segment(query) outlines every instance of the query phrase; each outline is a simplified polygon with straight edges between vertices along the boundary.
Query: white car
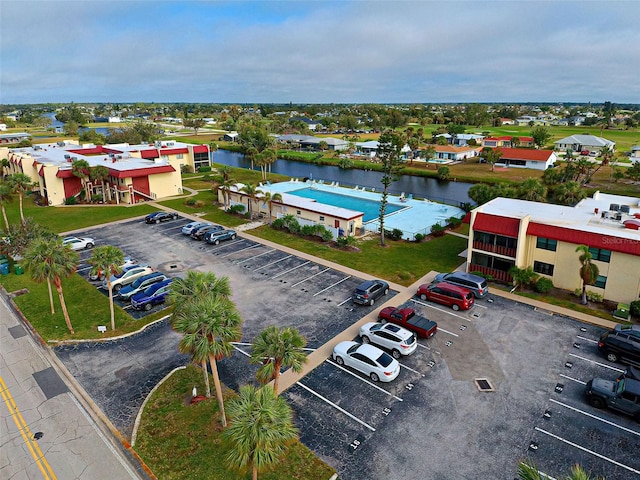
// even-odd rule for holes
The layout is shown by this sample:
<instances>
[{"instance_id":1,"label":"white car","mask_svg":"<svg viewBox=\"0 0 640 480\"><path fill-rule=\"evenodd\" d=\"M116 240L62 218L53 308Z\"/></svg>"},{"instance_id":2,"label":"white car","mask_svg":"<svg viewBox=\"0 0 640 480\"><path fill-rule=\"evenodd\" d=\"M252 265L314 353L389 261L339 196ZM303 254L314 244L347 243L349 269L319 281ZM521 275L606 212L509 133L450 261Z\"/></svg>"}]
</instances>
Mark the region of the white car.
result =
<instances>
[{"instance_id":1,"label":"white car","mask_svg":"<svg viewBox=\"0 0 640 480\"><path fill-rule=\"evenodd\" d=\"M105 278L105 273L101 270L95 274L91 275L90 273L89 278L89 280L94 281L103 281ZM126 269L129 267L138 264L130 257L125 257L125 261L126 262L121 265L119 270L121 271Z\"/></svg>"},{"instance_id":2,"label":"white car","mask_svg":"<svg viewBox=\"0 0 640 480\"><path fill-rule=\"evenodd\" d=\"M63 245L69 245L72 250L76 250L89 249L93 247L95 243L94 239L81 237L70 236L63 239Z\"/></svg>"},{"instance_id":3,"label":"white car","mask_svg":"<svg viewBox=\"0 0 640 480\"><path fill-rule=\"evenodd\" d=\"M212 225L208 222L206 222L195 221L187 224L188 225L183 226L181 231L185 235L191 235L192 232L198 228L209 225Z\"/></svg>"},{"instance_id":4,"label":"white car","mask_svg":"<svg viewBox=\"0 0 640 480\"><path fill-rule=\"evenodd\" d=\"M129 267L121 272L120 274L111 276L111 285L114 293L119 293L121 288L132 283L139 278L149 274L154 271L151 267L138 265L134 265ZM102 288L107 289L108 287L107 278L105 278L102 283Z\"/></svg>"},{"instance_id":5,"label":"white car","mask_svg":"<svg viewBox=\"0 0 640 480\"><path fill-rule=\"evenodd\" d=\"M362 344L352 341L344 341L339 343L334 347L333 356L334 361L339 365L347 365L370 377L372 381L390 382L398 376L400 371L400 366L398 362L387 353L372 345L366 344Z\"/></svg>"},{"instance_id":6,"label":"white car","mask_svg":"<svg viewBox=\"0 0 640 480\"><path fill-rule=\"evenodd\" d=\"M403 356L412 354L417 348L416 334L400 326L390 323L384 323L370 322L361 326L359 333L361 339L363 343L372 343L385 348L391 351L394 358L398 359Z\"/></svg>"}]
</instances>

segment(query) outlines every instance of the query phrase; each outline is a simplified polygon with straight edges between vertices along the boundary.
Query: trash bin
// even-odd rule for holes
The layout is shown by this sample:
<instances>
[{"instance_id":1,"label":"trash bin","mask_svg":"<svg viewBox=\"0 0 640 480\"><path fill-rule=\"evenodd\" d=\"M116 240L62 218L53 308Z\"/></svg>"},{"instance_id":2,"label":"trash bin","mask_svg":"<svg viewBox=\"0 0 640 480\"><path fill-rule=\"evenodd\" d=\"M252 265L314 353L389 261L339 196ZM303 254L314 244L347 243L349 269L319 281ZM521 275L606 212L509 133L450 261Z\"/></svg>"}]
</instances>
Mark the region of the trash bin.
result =
<instances>
[{"instance_id":1,"label":"trash bin","mask_svg":"<svg viewBox=\"0 0 640 480\"><path fill-rule=\"evenodd\" d=\"M16 264L14 267L14 273L17 275L22 275L24 272L23 267L20 267L22 266Z\"/></svg>"},{"instance_id":2,"label":"trash bin","mask_svg":"<svg viewBox=\"0 0 640 480\"><path fill-rule=\"evenodd\" d=\"M6 263L1 263L0 266L0 275L7 275L9 272L9 266L8 262Z\"/></svg>"}]
</instances>

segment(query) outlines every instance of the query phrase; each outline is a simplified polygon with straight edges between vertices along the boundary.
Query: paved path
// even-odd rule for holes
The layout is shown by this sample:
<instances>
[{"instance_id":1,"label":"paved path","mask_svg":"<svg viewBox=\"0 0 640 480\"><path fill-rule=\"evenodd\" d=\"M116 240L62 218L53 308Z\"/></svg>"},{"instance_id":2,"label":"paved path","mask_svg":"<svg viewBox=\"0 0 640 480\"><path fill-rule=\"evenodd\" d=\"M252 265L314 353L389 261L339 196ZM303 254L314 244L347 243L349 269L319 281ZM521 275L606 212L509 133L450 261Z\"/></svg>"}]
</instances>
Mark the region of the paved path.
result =
<instances>
[{"instance_id":1,"label":"paved path","mask_svg":"<svg viewBox=\"0 0 640 480\"><path fill-rule=\"evenodd\" d=\"M59 369L55 357L49 349L38 344L18 317L7 305L5 298L0 296L0 391L2 400L0 407L0 479L42 479L87 480L104 479L117 480L149 478L142 468L100 422L96 423L83 405L84 400L78 395L76 382Z\"/></svg>"}]
</instances>

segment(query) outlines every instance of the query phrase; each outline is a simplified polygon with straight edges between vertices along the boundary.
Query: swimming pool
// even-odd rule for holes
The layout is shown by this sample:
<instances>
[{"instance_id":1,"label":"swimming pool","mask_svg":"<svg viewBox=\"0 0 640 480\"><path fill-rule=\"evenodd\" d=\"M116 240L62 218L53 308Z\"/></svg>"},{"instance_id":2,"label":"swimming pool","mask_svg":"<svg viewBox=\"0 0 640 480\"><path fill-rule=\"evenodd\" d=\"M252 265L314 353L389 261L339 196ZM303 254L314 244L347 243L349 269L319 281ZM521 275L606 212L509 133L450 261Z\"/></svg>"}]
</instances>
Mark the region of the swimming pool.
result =
<instances>
[{"instance_id":1,"label":"swimming pool","mask_svg":"<svg viewBox=\"0 0 640 480\"><path fill-rule=\"evenodd\" d=\"M379 217L380 201L371 200L319 190L309 187L300 189L288 191L287 193L301 197L315 200L321 203L364 213L363 220L365 223ZM386 211L387 215L406 207L387 202Z\"/></svg>"}]
</instances>

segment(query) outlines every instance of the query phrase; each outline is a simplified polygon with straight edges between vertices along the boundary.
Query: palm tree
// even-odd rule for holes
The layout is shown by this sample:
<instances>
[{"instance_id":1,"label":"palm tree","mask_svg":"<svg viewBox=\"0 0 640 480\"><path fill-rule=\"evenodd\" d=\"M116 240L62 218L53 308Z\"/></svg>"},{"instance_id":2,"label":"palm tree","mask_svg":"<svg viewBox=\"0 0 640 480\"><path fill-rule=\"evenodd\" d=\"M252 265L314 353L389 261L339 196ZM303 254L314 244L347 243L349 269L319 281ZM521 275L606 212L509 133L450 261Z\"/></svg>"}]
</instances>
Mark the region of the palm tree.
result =
<instances>
[{"instance_id":1,"label":"palm tree","mask_svg":"<svg viewBox=\"0 0 640 480\"><path fill-rule=\"evenodd\" d=\"M257 480L258 472L278 462L285 454L290 443L297 439L297 432L293 423L291 409L284 399L277 396L271 388L261 388L257 389L253 386L242 386L238 398L231 401L228 406L230 425L223 435L233 445L225 458L227 465L244 470L251 470L253 480Z\"/></svg>"},{"instance_id":2,"label":"palm tree","mask_svg":"<svg viewBox=\"0 0 640 480\"><path fill-rule=\"evenodd\" d=\"M271 167L273 163L277 160L277 154L273 150L267 149L262 152L262 159L264 163L264 175L263 180L267 180L267 169L269 174L271 173Z\"/></svg>"},{"instance_id":3,"label":"palm tree","mask_svg":"<svg viewBox=\"0 0 640 480\"><path fill-rule=\"evenodd\" d=\"M12 195L12 190L10 186L5 181L0 181L0 206L5 225L5 233L9 233L10 228L8 220L6 213L5 206L7 203L11 202L13 198Z\"/></svg>"},{"instance_id":4,"label":"palm tree","mask_svg":"<svg viewBox=\"0 0 640 480\"><path fill-rule=\"evenodd\" d=\"M125 260L125 256L121 249L111 245L97 247L92 251L92 255L88 260L88 264L92 265L91 274L98 275L101 271L105 273L107 281L110 310L110 315L112 330L115 330L115 317L114 310L113 293L111 281L111 276L121 272L121 266Z\"/></svg>"},{"instance_id":5,"label":"palm tree","mask_svg":"<svg viewBox=\"0 0 640 480\"><path fill-rule=\"evenodd\" d=\"M3 179L5 174L5 170L9 171L8 170L8 168L10 164L9 160L7 158L3 158L0 163L0 179Z\"/></svg>"},{"instance_id":6,"label":"palm tree","mask_svg":"<svg viewBox=\"0 0 640 480\"><path fill-rule=\"evenodd\" d=\"M30 273L32 279L40 284L43 281L53 281L57 291L65 320L70 333L74 335L74 330L71 323L64 298L61 279L71 276L76 270L79 259L79 254L68 246L63 246L61 238L57 237L36 238L27 249L24 254L24 258L23 262L26 268Z\"/></svg>"},{"instance_id":7,"label":"palm tree","mask_svg":"<svg viewBox=\"0 0 640 480\"><path fill-rule=\"evenodd\" d=\"M107 196L105 188L105 182L110 176L109 169L102 165L98 165L90 168L89 172L89 176L92 182L100 182L103 199L103 201L107 201Z\"/></svg>"},{"instance_id":8,"label":"palm tree","mask_svg":"<svg viewBox=\"0 0 640 480\"><path fill-rule=\"evenodd\" d=\"M231 342L240 340L242 334L241 330L242 318L231 300L209 294L195 299L186 303L183 308L172 314L172 323L175 329L183 334L179 347L181 352L190 354L193 360L206 366L206 362L208 358L211 369L221 416L221 423L224 428L227 424L225 415L223 395L217 368L217 361L225 357L231 356L234 350Z\"/></svg>"},{"instance_id":9,"label":"palm tree","mask_svg":"<svg viewBox=\"0 0 640 480\"><path fill-rule=\"evenodd\" d=\"M13 192L19 194L19 207L20 211L21 221L24 225L25 221L23 210L23 197L26 191L33 187L34 184L31 178L27 175L23 173L14 173L8 177L9 184Z\"/></svg>"},{"instance_id":10,"label":"palm tree","mask_svg":"<svg viewBox=\"0 0 640 480\"><path fill-rule=\"evenodd\" d=\"M574 181L569 181L559 186L556 194L559 201L566 205L575 205L579 201L585 198L587 194L580 184Z\"/></svg>"},{"instance_id":11,"label":"palm tree","mask_svg":"<svg viewBox=\"0 0 640 480\"><path fill-rule=\"evenodd\" d=\"M250 363L257 364L262 364L257 373L258 379L262 384L274 380L273 390L278 396L278 381L282 368L290 368L297 373L301 372L304 365L307 361L307 357L303 351L306 341L299 331L291 327L280 328L273 325L263 330L254 341Z\"/></svg>"},{"instance_id":12,"label":"palm tree","mask_svg":"<svg viewBox=\"0 0 640 480\"><path fill-rule=\"evenodd\" d=\"M90 196L88 190L87 180L89 176L89 171L90 167L89 163L85 160L74 160L72 163L72 174L75 176L80 178L82 186L85 191L85 200L89 202Z\"/></svg>"},{"instance_id":13,"label":"palm tree","mask_svg":"<svg viewBox=\"0 0 640 480\"><path fill-rule=\"evenodd\" d=\"M279 193L264 192L259 198L259 200L268 205L268 209L269 215L269 225L273 224L272 223L272 210L274 202L281 202L283 199L282 195Z\"/></svg>"},{"instance_id":14,"label":"palm tree","mask_svg":"<svg viewBox=\"0 0 640 480\"><path fill-rule=\"evenodd\" d=\"M547 189L542 183L539 179L533 178L529 178L520 184L518 189L519 193L518 198L525 200L539 202L545 202L546 200Z\"/></svg>"},{"instance_id":15,"label":"palm tree","mask_svg":"<svg viewBox=\"0 0 640 480\"><path fill-rule=\"evenodd\" d=\"M173 328L180 332L179 326L174 324L174 320L178 318L177 314L184 309L189 302L196 302L200 299L208 296L228 298L231 293L228 277L218 277L212 272L201 272L190 270L186 273L185 278L178 278L173 281L168 296L168 303L174 304L174 311L172 317ZM203 372L207 398L211 395L206 363L208 358L207 356L200 356L194 361L200 361Z\"/></svg>"},{"instance_id":16,"label":"palm tree","mask_svg":"<svg viewBox=\"0 0 640 480\"><path fill-rule=\"evenodd\" d=\"M599 270L598 266L592 263L592 255L586 245L580 245L576 248L576 252L580 252L579 260L581 264L579 272L580 277L582 280L582 295L581 302L584 306L587 304L586 285L594 285L599 275Z\"/></svg>"},{"instance_id":17,"label":"palm tree","mask_svg":"<svg viewBox=\"0 0 640 480\"><path fill-rule=\"evenodd\" d=\"M521 480L547 480L550 478L539 471L536 466L530 463L521 462L518 467L518 478ZM565 480L591 480L592 477L579 465L575 464L571 469L571 475L567 476ZM599 477L592 480L604 480L604 477Z\"/></svg>"},{"instance_id":18,"label":"palm tree","mask_svg":"<svg viewBox=\"0 0 640 480\"><path fill-rule=\"evenodd\" d=\"M250 218L253 218L253 205L257 199L258 187L255 185L250 183L244 185L239 190L247 194L248 199L247 203L248 209L249 215L250 213Z\"/></svg>"},{"instance_id":19,"label":"palm tree","mask_svg":"<svg viewBox=\"0 0 640 480\"><path fill-rule=\"evenodd\" d=\"M259 152L258 152L257 148L251 146L247 148L245 152L245 156L250 160L251 170L254 170L254 162Z\"/></svg>"}]
</instances>

